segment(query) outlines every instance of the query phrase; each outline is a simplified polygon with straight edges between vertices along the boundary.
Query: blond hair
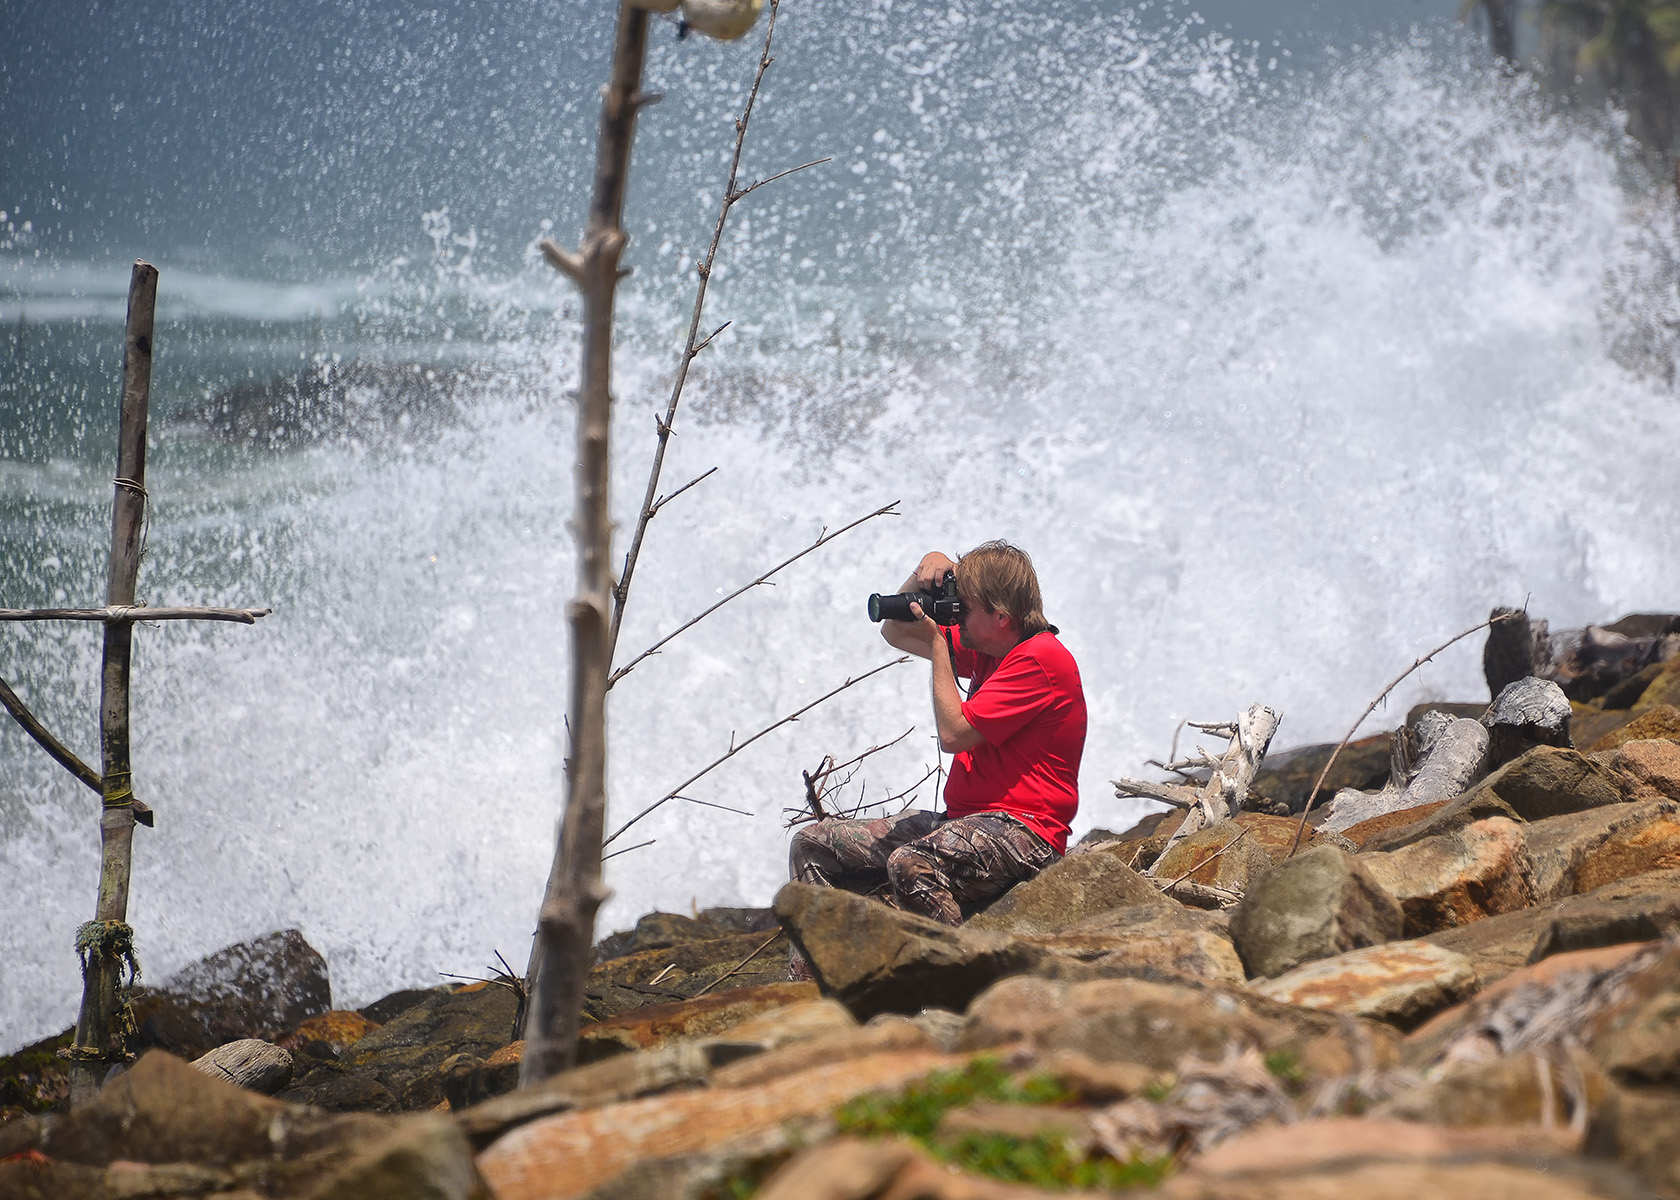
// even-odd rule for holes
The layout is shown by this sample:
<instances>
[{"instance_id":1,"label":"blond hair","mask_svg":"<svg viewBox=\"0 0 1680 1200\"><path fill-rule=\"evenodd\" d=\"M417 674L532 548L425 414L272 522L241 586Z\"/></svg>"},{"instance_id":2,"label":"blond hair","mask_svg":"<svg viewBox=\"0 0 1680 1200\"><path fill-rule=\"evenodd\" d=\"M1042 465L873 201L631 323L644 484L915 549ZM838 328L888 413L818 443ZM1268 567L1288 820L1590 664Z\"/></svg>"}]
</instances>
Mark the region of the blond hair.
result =
<instances>
[{"instance_id":1,"label":"blond hair","mask_svg":"<svg viewBox=\"0 0 1680 1200\"><path fill-rule=\"evenodd\" d=\"M992 540L981 544L959 558L955 568L959 594L967 605L980 604L990 611L1006 613L1013 618L1021 637L1030 637L1051 627L1043 614L1040 588L1030 556L1023 550L1003 540Z\"/></svg>"}]
</instances>

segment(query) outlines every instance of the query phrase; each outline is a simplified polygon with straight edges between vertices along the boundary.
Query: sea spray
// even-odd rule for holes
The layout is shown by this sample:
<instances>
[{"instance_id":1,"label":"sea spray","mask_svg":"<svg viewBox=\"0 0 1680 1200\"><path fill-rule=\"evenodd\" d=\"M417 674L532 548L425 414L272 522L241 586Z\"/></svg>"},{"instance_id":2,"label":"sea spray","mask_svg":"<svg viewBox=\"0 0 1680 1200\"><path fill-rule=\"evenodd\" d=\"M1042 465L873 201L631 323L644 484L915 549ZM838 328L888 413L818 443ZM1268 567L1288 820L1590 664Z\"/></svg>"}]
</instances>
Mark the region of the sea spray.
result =
<instances>
[{"instance_id":1,"label":"sea spray","mask_svg":"<svg viewBox=\"0 0 1680 1200\"><path fill-rule=\"evenodd\" d=\"M1338 56L1305 73L1190 21L1134 13L1064 20L1025 7L905 24L883 5L862 14L791 13L750 170L762 175L825 152L838 161L755 194L726 248L709 315L736 323L698 361L663 490L720 467L654 521L621 639L621 661L818 534L896 498L905 512L858 528L640 664L611 694L610 823L623 820L739 739L891 655L863 614L867 593L895 586L922 552L1007 536L1035 554L1052 619L1081 664L1091 715L1079 826L1126 826L1145 806L1112 799L1108 781L1165 752L1181 719L1226 719L1256 700L1281 710L1280 746L1334 738L1401 664L1500 603L1521 603L1562 625L1674 604L1679 413L1670 391L1673 227L1610 132L1471 62L1457 39L1423 37ZM560 807L565 607L571 593L569 388L575 384L576 304L562 282L485 231L512 223L465 188L411 207L409 249L294 280L233 259L163 274L149 550L140 585L149 600L273 605L257 629L141 627L136 657L135 786L159 817L137 840L132 920L151 979L237 938L295 924L328 956L340 1005L525 956ZM5 421L0 510L7 603L89 602L101 593L114 425L109 269L63 248L51 261L14 260L5 277L43 321ZM935 763L923 669L888 671L754 747L686 794L754 815L671 802L620 841L658 840L608 863L608 928L655 907L767 902L786 870L781 808L798 801L800 769L918 729L867 765L852 795L884 800ZM633 522L726 128L741 87L724 62L660 46L655 74L669 94L639 144L614 456L620 529ZM10 726L0 732L0 872L20 916L0 928L0 1044L18 1044L69 1024L78 987L70 931L92 911L97 846L92 798ZM466 367L441 425L333 424L281 447L228 445L189 417L235 384L332 369L334 361ZM86 759L93 755L97 632L41 626L3 630L0 672ZM1483 694L1473 647L1423 670L1375 722L1393 724L1415 700ZM581 218L576 187L552 216L563 233ZM593 113L577 104L567 138L586 144Z\"/></svg>"}]
</instances>

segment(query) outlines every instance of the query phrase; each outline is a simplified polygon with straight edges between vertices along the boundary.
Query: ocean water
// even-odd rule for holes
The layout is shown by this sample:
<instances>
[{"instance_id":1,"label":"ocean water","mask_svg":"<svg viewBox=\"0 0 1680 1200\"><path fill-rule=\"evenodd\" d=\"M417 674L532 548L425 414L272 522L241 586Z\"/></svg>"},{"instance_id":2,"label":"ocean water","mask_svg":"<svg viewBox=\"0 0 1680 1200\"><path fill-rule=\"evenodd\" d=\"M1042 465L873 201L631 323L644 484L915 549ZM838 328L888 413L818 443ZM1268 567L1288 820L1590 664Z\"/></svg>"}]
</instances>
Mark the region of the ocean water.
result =
<instances>
[{"instance_id":1,"label":"ocean water","mask_svg":"<svg viewBox=\"0 0 1680 1200\"><path fill-rule=\"evenodd\" d=\"M792 0L749 139L746 180L832 155L742 203L725 241L705 327L732 320L692 373L661 490L718 469L655 519L631 595L620 662L822 533L899 501L646 659L610 693L610 823L626 820L738 741L893 656L863 615L866 594L895 587L921 554L1005 536L1033 552L1052 619L1081 665L1091 716L1077 832L1129 824L1149 806L1113 798L1109 781L1166 752L1182 719L1222 720L1258 700L1283 713L1278 746L1336 739L1391 676L1498 604L1524 603L1559 627L1680 603L1674 196L1645 179L1612 114L1579 111L1489 67L1470 37L1440 22L1386 33L1243 40L1184 8L868 3L838 14ZM190 7L159 26L188 63L121 66L91 142L120 158L129 117L183 148L126 186L56 143L58 109L9 142L0 216L0 604L94 604L103 593L126 262L143 254L162 269L149 476L153 505L139 590L148 602L273 606L256 627L166 623L137 635L134 750L137 793L157 811L157 829L137 831L131 917L148 979L243 937L295 925L327 956L340 1005L525 958L560 810L577 303L529 247L545 229L572 238L585 208L605 29L558 5L503 20L353 7L348 33L258 5L249 30L212 36ZM783 810L801 797L800 770L910 734L864 764L845 795L870 804L909 790L937 762L922 665L874 675L730 760L625 834L601 931L653 908L767 903L786 872ZM667 98L644 116L633 175L631 276L621 293L614 482L621 554L642 490L756 45L717 47L659 29L647 77ZM0 1050L69 1025L79 993L72 931L93 913L98 803L8 722L0 734ZM97 628L11 624L0 631L0 673L85 760L97 756ZM215 416L228 396L297 374L335 383L335 404L232 432ZM1413 675L1371 726L1393 725L1415 701L1484 696L1476 638ZM558 59L537 24L559 11L577 22ZM14 64L7 111L31 113Z\"/></svg>"}]
</instances>

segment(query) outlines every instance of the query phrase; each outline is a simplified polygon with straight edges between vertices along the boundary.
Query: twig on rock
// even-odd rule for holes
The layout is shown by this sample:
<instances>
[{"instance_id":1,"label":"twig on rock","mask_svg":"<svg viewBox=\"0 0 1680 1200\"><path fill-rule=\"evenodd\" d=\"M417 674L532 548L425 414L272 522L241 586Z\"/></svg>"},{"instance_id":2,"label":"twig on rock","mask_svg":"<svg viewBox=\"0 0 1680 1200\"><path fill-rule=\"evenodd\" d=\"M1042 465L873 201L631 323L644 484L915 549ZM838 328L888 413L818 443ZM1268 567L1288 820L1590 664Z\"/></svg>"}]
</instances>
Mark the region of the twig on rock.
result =
<instances>
[{"instance_id":1,"label":"twig on rock","mask_svg":"<svg viewBox=\"0 0 1680 1200\"><path fill-rule=\"evenodd\" d=\"M1385 687L1353 724L1327 760L1314 783L1302 812L1287 858L1297 852L1306 826L1308 816L1325 780L1341 752L1349 743L1361 725L1383 702L1396 687L1423 665L1457 642L1500 621L1514 619L1526 612L1512 612L1495 615L1463 631L1416 660Z\"/></svg>"},{"instance_id":2,"label":"twig on rock","mask_svg":"<svg viewBox=\"0 0 1680 1200\"><path fill-rule=\"evenodd\" d=\"M1236 836L1208 857L1197 863L1192 868L1162 887L1163 891L1169 892L1174 888L1188 880L1195 872L1216 860L1245 837L1250 830L1245 826Z\"/></svg>"},{"instance_id":3,"label":"twig on rock","mask_svg":"<svg viewBox=\"0 0 1680 1200\"><path fill-rule=\"evenodd\" d=\"M751 953L733 968L709 984L695 992L692 998L697 999L725 980L733 976L739 972L783 934L779 929Z\"/></svg>"}]
</instances>

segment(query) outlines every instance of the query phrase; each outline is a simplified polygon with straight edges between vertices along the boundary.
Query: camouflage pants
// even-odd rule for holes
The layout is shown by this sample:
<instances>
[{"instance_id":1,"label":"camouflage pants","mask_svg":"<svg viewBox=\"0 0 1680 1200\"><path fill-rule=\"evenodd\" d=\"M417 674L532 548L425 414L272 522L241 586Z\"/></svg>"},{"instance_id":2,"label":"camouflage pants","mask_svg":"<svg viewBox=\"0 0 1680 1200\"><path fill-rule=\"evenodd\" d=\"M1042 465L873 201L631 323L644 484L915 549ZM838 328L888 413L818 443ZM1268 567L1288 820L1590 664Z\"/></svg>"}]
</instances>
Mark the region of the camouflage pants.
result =
<instances>
[{"instance_id":1,"label":"camouflage pants","mask_svg":"<svg viewBox=\"0 0 1680 1200\"><path fill-rule=\"evenodd\" d=\"M1015 817L996 811L952 819L926 811L908 810L897 815L869 820L827 819L805 827L794 835L790 849L790 874L794 880L871 895L897 907L953 926L962 923L965 908L971 912L1054 862L1058 857L1052 846Z\"/></svg>"}]
</instances>

